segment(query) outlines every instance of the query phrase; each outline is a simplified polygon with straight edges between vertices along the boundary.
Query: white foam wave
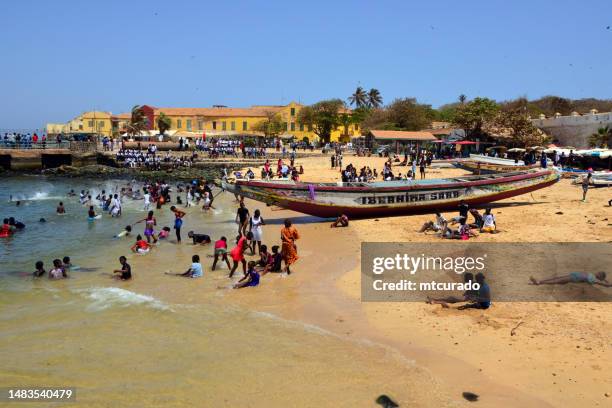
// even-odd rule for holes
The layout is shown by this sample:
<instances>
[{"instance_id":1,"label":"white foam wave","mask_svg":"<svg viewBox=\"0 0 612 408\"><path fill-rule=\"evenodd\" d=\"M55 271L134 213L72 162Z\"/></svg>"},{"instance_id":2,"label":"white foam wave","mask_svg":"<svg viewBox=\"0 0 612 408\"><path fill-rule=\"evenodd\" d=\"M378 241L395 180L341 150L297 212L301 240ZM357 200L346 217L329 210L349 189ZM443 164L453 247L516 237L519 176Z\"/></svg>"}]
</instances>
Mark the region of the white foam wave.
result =
<instances>
[{"instance_id":1,"label":"white foam wave","mask_svg":"<svg viewBox=\"0 0 612 408\"><path fill-rule=\"evenodd\" d=\"M165 311L172 310L168 305L158 300L151 296L136 293L125 289L114 287L95 287L75 291L93 301L87 308L88 311L101 311L109 308L113 306L126 307L139 305Z\"/></svg>"}]
</instances>

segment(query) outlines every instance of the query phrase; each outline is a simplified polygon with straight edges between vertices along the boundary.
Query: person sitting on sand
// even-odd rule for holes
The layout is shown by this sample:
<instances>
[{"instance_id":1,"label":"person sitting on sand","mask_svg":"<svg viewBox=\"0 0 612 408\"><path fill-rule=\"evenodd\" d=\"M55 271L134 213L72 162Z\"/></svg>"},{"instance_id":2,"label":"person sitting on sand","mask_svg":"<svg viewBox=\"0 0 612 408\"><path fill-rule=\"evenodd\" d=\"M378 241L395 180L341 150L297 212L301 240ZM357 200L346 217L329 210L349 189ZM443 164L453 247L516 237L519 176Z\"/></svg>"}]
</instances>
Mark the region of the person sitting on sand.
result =
<instances>
[{"instance_id":1,"label":"person sitting on sand","mask_svg":"<svg viewBox=\"0 0 612 408\"><path fill-rule=\"evenodd\" d=\"M273 258L272 254L268 252L267 245L263 244L260 249L260 258L257 262L256 264L256 268L258 271L262 271L272 263L273 263Z\"/></svg>"},{"instance_id":2,"label":"person sitting on sand","mask_svg":"<svg viewBox=\"0 0 612 408\"><path fill-rule=\"evenodd\" d=\"M478 291L472 289L470 290L465 290L461 297L454 296L450 296L439 298L434 298L427 296L427 300L426 303L431 304L440 304L442 307L447 308L449 303L454 304L454 303L467 302L474 301L477 297ZM466 284L474 282L474 277L472 273L467 272L463 274L464 282Z\"/></svg>"},{"instance_id":3,"label":"person sitting on sand","mask_svg":"<svg viewBox=\"0 0 612 408\"><path fill-rule=\"evenodd\" d=\"M201 264L199 255L193 255L192 258L192 263L189 269L185 272L181 274L175 274L173 275L192 278L198 278L203 276L203 269ZM169 274L171 273L166 273Z\"/></svg>"},{"instance_id":4,"label":"person sitting on sand","mask_svg":"<svg viewBox=\"0 0 612 408\"><path fill-rule=\"evenodd\" d=\"M491 297L489 284L485 282L484 274L479 272L475 276L476 281L479 285L479 288L475 297L472 302L458 307L458 310L463 310L472 308L477 309L488 309L491 304Z\"/></svg>"},{"instance_id":5,"label":"person sitting on sand","mask_svg":"<svg viewBox=\"0 0 612 408\"><path fill-rule=\"evenodd\" d=\"M259 273L255 269L256 262L250 261L248 265L248 271L244 275L233 287L235 289L258 286L260 278Z\"/></svg>"},{"instance_id":6,"label":"person sitting on sand","mask_svg":"<svg viewBox=\"0 0 612 408\"><path fill-rule=\"evenodd\" d=\"M137 235L135 244L131 247L132 252L138 253L141 254L145 254L149 252L151 247L151 245L144 240L143 240L141 235Z\"/></svg>"},{"instance_id":7,"label":"person sitting on sand","mask_svg":"<svg viewBox=\"0 0 612 408\"><path fill-rule=\"evenodd\" d=\"M211 239L209 235L203 234L199 234L192 232L194 231L189 231L188 233L188 237L193 240L193 244L196 245L204 245L209 244L211 243Z\"/></svg>"},{"instance_id":8,"label":"person sitting on sand","mask_svg":"<svg viewBox=\"0 0 612 408\"><path fill-rule=\"evenodd\" d=\"M494 234L498 232L496 228L496 221L494 216L491 212L491 208L487 208L484 215L482 229L481 227L480 232L486 233L490 233Z\"/></svg>"},{"instance_id":9,"label":"person sitting on sand","mask_svg":"<svg viewBox=\"0 0 612 408\"><path fill-rule=\"evenodd\" d=\"M430 230L437 232L441 231L445 228L447 224L447 220L446 219L441 213L437 212L435 213L436 217L435 221L429 221L423 224L423 225L419 231L423 233Z\"/></svg>"},{"instance_id":10,"label":"person sitting on sand","mask_svg":"<svg viewBox=\"0 0 612 408\"><path fill-rule=\"evenodd\" d=\"M113 271L113 274L117 273L121 275L114 275L113 277L114 279L125 280L129 280L132 278L131 267L127 262L127 260L125 256L120 256L119 260L120 262L121 268Z\"/></svg>"},{"instance_id":11,"label":"person sitting on sand","mask_svg":"<svg viewBox=\"0 0 612 408\"><path fill-rule=\"evenodd\" d=\"M349 223L349 221L348 217L344 214L342 214L332 223L330 227L334 228L337 227L348 227Z\"/></svg>"},{"instance_id":12,"label":"person sitting on sand","mask_svg":"<svg viewBox=\"0 0 612 408\"><path fill-rule=\"evenodd\" d=\"M606 287L612 287L612 283L608 282L606 276L607 276L605 272L601 271L596 273L573 272L567 275L538 280L533 277L530 277L531 284L538 285L549 284L547 285L557 284L561 285L571 283L587 283L591 285L598 285Z\"/></svg>"},{"instance_id":13,"label":"person sitting on sand","mask_svg":"<svg viewBox=\"0 0 612 408\"><path fill-rule=\"evenodd\" d=\"M34 277L40 277L46 274L46 272L44 268L44 263L41 261L37 261L35 264L35 271L33 274Z\"/></svg>"},{"instance_id":14,"label":"person sitting on sand","mask_svg":"<svg viewBox=\"0 0 612 408\"><path fill-rule=\"evenodd\" d=\"M474 219L474 223L469 224L471 228L474 228L479 230L483 227L484 223L484 221L483 217L476 208L472 208L468 210L471 215L472 215Z\"/></svg>"},{"instance_id":15,"label":"person sitting on sand","mask_svg":"<svg viewBox=\"0 0 612 408\"><path fill-rule=\"evenodd\" d=\"M59 214L65 214L66 212L64 207L63 202L59 202L59 204L56 209L56 213Z\"/></svg>"},{"instance_id":16,"label":"person sitting on sand","mask_svg":"<svg viewBox=\"0 0 612 408\"><path fill-rule=\"evenodd\" d=\"M53 260L53 269L50 270L48 275L49 279L59 279L68 278L66 271L62 266L62 262L60 259L57 259Z\"/></svg>"},{"instance_id":17,"label":"person sitting on sand","mask_svg":"<svg viewBox=\"0 0 612 408\"><path fill-rule=\"evenodd\" d=\"M226 263L229 270L231 267L227 255L227 240L225 236L223 236L215 242L214 249L214 259L212 267L213 272L220 257Z\"/></svg>"}]
</instances>

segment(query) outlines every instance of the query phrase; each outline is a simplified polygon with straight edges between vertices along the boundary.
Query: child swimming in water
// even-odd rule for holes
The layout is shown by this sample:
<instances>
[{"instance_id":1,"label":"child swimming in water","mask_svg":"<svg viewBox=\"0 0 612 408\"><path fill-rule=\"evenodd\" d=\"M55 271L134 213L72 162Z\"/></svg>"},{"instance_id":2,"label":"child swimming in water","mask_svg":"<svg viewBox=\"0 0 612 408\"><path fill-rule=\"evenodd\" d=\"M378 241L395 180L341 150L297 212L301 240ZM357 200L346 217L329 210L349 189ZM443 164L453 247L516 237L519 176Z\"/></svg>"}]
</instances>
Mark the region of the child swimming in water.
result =
<instances>
[{"instance_id":1,"label":"child swimming in water","mask_svg":"<svg viewBox=\"0 0 612 408\"><path fill-rule=\"evenodd\" d=\"M136 242L131 248L132 252L133 252L141 254L145 254L149 252L151 247L151 245L145 241L143 240L141 235L136 236Z\"/></svg>"},{"instance_id":2,"label":"child swimming in water","mask_svg":"<svg viewBox=\"0 0 612 408\"><path fill-rule=\"evenodd\" d=\"M96 213L93 206L90 206L88 212L88 219L92 221L96 219Z\"/></svg>"},{"instance_id":3,"label":"child swimming in water","mask_svg":"<svg viewBox=\"0 0 612 408\"><path fill-rule=\"evenodd\" d=\"M167 239L170 233L171 229L167 226L163 227L158 236L158 240Z\"/></svg>"},{"instance_id":4,"label":"child swimming in water","mask_svg":"<svg viewBox=\"0 0 612 408\"><path fill-rule=\"evenodd\" d=\"M203 271L199 255L192 255L192 263L190 267L186 272L182 273L174 274L166 272L166 274L185 277L194 278L198 278L203 276Z\"/></svg>"},{"instance_id":5,"label":"child swimming in water","mask_svg":"<svg viewBox=\"0 0 612 408\"><path fill-rule=\"evenodd\" d=\"M66 212L64 207L63 202L59 202L59 204L56 209L56 213L59 214L65 214Z\"/></svg>"},{"instance_id":6,"label":"child swimming in water","mask_svg":"<svg viewBox=\"0 0 612 408\"><path fill-rule=\"evenodd\" d=\"M34 277L40 277L46 274L46 272L44 268L44 265L42 261L37 261L35 264L36 271L33 273Z\"/></svg>"},{"instance_id":7,"label":"child swimming in water","mask_svg":"<svg viewBox=\"0 0 612 408\"><path fill-rule=\"evenodd\" d=\"M131 225L127 225L124 229L123 231L116 235L115 234L115 238L121 238L125 236L130 236L132 229Z\"/></svg>"},{"instance_id":8,"label":"child swimming in water","mask_svg":"<svg viewBox=\"0 0 612 408\"><path fill-rule=\"evenodd\" d=\"M48 275L49 279L59 279L68 278L66 271L62 266L62 261L59 259L55 259L53 262L53 269L50 270Z\"/></svg>"},{"instance_id":9,"label":"child swimming in water","mask_svg":"<svg viewBox=\"0 0 612 408\"><path fill-rule=\"evenodd\" d=\"M248 270L244 276L232 288L237 289L247 287L253 287L258 286L260 278L259 273L255 269L256 264L253 260L248 263Z\"/></svg>"}]
</instances>

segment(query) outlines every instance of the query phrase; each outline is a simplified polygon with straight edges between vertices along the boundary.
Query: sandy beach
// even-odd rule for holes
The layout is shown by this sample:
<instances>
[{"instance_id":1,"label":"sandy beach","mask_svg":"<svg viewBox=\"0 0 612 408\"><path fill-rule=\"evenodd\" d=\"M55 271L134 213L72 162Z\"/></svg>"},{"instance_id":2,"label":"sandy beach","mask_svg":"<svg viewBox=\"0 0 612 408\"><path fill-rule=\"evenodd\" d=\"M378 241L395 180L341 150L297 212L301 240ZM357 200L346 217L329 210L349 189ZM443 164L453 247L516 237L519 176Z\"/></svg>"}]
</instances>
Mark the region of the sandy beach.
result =
<instances>
[{"instance_id":1,"label":"sandy beach","mask_svg":"<svg viewBox=\"0 0 612 408\"><path fill-rule=\"evenodd\" d=\"M432 233L424 234L416 232L423 223L431 219L431 215L411 216L351 221L349 228L330 229L327 223L287 211L267 209L263 217L278 219L293 216L303 238L299 242L301 258L291 279L285 279L272 298L267 289L233 296L239 302L292 319L314 324L350 338L365 339L391 347L413 361L435 379L441 391L456 405L469 404L461 398L461 391L472 391L482 396L478 405L494 407L504 406L543 407L605 406L611 402L612 383L607 375L612 369L612 361L607 357L611 344L612 323L609 318L612 306L608 303L497 303L487 311L445 309L423 303L361 303L359 256L361 242L437 242L441 239ZM581 189L564 179L552 187L496 203L493 207L501 234L480 234L477 242L612 242L612 209L606 205L610 197L609 189L590 189L586 203L581 202ZM305 170L302 181L337 181L339 174L329 167L329 157L297 159ZM359 168L366 165L380 169L385 159L348 156L343 161ZM426 175L430 178L467 174L459 169L430 169ZM261 208L259 203L246 201L249 208Z\"/></svg>"}]
</instances>

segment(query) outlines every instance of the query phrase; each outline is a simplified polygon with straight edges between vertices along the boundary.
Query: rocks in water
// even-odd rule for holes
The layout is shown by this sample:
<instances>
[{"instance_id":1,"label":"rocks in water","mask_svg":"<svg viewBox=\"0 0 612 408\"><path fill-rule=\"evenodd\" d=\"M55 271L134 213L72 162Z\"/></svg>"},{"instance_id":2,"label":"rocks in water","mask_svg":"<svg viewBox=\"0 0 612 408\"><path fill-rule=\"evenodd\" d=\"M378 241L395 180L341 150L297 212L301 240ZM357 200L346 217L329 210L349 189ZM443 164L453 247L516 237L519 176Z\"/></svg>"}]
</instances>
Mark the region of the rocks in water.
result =
<instances>
[{"instance_id":1,"label":"rocks in water","mask_svg":"<svg viewBox=\"0 0 612 408\"><path fill-rule=\"evenodd\" d=\"M462 395L465 399L471 402L474 402L478 400L479 396L479 395L476 394L471 392L463 392Z\"/></svg>"},{"instance_id":2,"label":"rocks in water","mask_svg":"<svg viewBox=\"0 0 612 408\"><path fill-rule=\"evenodd\" d=\"M376 403L380 405L384 408L396 408L400 406L388 396L383 394L384 395L380 395L376 400Z\"/></svg>"}]
</instances>

